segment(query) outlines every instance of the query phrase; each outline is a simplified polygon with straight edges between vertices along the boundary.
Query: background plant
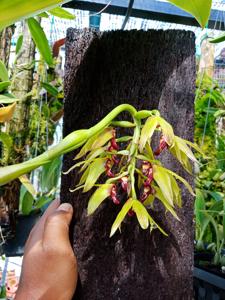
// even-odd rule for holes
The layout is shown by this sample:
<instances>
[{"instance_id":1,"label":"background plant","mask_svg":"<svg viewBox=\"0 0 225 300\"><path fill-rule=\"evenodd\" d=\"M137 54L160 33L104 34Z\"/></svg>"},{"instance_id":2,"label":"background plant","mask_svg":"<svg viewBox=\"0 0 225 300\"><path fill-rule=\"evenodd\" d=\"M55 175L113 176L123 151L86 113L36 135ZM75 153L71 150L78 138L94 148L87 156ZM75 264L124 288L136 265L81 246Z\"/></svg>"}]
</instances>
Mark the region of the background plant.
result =
<instances>
[{"instance_id":1,"label":"background plant","mask_svg":"<svg viewBox=\"0 0 225 300\"><path fill-rule=\"evenodd\" d=\"M218 117L223 117L223 110L225 106L225 101L224 92L221 90L216 82L206 75L201 74L198 79L197 83L198 87L195 105L196 110L195 137L195 141L201 146L204 151L210 158L208 161L200 158L201 163L198 172L196 180L196 198L195 205L197 250L202 250L207 249L214 253L213 263L224 265L225 261L222 251L225 239L225 208L224 204L225 192L225 161L224 157L225 149L225 137L222 131L218 132Z\"/></svg>"}]
</instances>

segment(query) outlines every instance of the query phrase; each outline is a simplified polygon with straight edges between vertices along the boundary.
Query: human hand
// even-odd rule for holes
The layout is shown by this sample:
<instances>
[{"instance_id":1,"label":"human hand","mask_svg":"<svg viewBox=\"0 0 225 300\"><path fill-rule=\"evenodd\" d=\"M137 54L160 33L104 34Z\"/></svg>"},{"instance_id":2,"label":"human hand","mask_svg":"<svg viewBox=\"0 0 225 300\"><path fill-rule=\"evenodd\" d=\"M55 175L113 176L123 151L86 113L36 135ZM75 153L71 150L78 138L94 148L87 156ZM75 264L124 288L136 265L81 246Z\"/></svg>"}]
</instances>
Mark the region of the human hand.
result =
<instances>
[{"instance_id":1,"label":"human hand","mask_svg":"<svg viewBox=\"0 0 225 300\"><path fill-rule=\"evenodd\" d=\"M72 299L77 283L77 262L70 244L69 237L69 225L72 219L73 209L71 205L66 203L60 205L59 200L53 201L39 221L32 230L26 244L22 267L22 271L18 290L16 296L15 300L67 300Z\"/></svg>"}]
</instances>

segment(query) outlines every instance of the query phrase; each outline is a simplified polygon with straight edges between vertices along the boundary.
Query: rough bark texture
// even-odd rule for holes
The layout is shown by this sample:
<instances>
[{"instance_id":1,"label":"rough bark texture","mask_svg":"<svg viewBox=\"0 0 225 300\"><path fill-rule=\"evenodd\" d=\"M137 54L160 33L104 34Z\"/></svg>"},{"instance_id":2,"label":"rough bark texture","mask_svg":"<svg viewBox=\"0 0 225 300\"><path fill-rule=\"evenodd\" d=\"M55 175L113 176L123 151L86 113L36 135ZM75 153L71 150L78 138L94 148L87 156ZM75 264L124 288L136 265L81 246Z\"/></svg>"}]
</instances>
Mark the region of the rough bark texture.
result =
<instances>
[{"instance_id":1,"label":"rough bark texture","mask_svg":"<svg viewBox=\"0 0 225 300\"><path fill-rule=\"evenodd\" d=\"M24 100L18 102L13 117L7 125L6 128L6 132L11 134L10 135L13 139L13 144L14 146L11 152L8 162L9 166L11 164L22 162L26 156L26 131L28 127L30 108L30 99L26 99L26 94L31 91L33 82L33 67L28 67L34 59L35 55L35 46L29 32L28 27L26 23L24 23L23 30L23 44L20 52L18 56L13 75L14 78L12 86L12 93L17 97ZM20 185L21 185L19 180L15 180L4 187L3 202L5 202L9 216L11 226L15 228L14 224L15 222L15 214L19 208L19 199ZM0 215L0 222L2 222L1 213Z\"/></svg>"},{"instance_id":2,"label":"rough bark texture","mask_svg":"<svg viewBox=\"0 0 225 300\"><path fill-rule=\"evenodd\" d=\"M87 128L95 124L113 108L122 103L130 103L138 109L159 109L161 113L173 126L176 134L189 140L193 139L193 111L195 80L195 38L193 33L181 31L123 31L107 32L102 34L87 30L81 31L69 28L67 36L66 55L65 89L66 95L64 121L64 135L81 128ZM63 202L71 202L75 210L75 220L73 246L78 259L81 286L74 299L85 300L155 300L161 299L165 300L192 299L193 237L193 199L183 187L183 208L178 212L181 222L175 221L169 214L165 214L159 204L154 214L155 218L170 235L165 238L157 229L150 235L148 230L144 231L138 225L135 217L128 220L122 227L122 233L117 233L110 240L109 235L111 226L120 208L115 207L110 201L105 201L92 217L87 217L86 207L90 195L79 193L70 193L69 188L74 187L77 177L76 172L62 177L61 198ZM166 166L184 176L191 182L193 181L171 157L168 155L162 159ZM67 170L73 163L74 152L64 156L63 170Z\"/></svg>"},{"instance_id":3,"label":"rough bark texture","mask_svg":"<svg viewBox=\"0 0 225 300\"><path fill-rule=\"evenodd\" d=\"M23 30L23 42L22 47L18 55L15 66L13 75L15 79L13 80L12 91L14 95L20 99L25 99L24 101L18 102L12 121L10 123L9 127L10 132L12 132L16 135L17 143L17 148L20 148L21 153L16 155L19 161L19 162L23 161L24 155L25 137L25 133L27 129L28 125L29 116L30 110L30 98L26 98L27 93L31 91L33 83L33 75L34 67L32 66L32 62L35 57L35 46L30 34L28 26L24 21Z\"/></svg>"},{"instance_id":4,"label":"rough bark texture","mask_svg":"<svg viewBox=\"0 0 225 300\"><path fill-rule=\"evenodd\" d=\"M7 68L8 66L10 53L11 43L12 36L14 32L15 28L15 25L10 25L12 26L7 27L0 32L0 58L4 63L6 66Z\"/></svg>"}]
</instances>

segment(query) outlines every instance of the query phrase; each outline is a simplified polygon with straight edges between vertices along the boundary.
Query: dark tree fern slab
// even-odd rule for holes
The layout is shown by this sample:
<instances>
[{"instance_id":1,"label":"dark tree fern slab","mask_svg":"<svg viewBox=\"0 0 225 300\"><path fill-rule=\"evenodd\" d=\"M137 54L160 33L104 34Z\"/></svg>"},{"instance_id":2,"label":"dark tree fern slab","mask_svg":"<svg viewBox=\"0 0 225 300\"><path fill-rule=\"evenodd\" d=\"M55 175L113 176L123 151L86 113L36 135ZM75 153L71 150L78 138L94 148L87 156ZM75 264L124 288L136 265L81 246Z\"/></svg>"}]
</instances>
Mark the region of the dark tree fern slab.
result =
<instances>
[{"instance_id":1,"label":"dark tree fern slab","mask_svg":"<svg viewBox=\"0 0 225 300\"><path fill-rule=\"evenodd\" d=\"M176 134L191 140L193 136L193 127L195 76L195 38L193 33L182 31L123 31L107 32L102 34L87 30L81 31L69 28L67 36L66 57L65 89L66 93L64 123L64 135L81 128L88 128L97 122L116 106L122 103L130 103L138 109L159 109L164 117L173 125ZM86 207L90 194L70 193L68 189L75 186L78 175L75 173L62 176L61 198L63 202L70 202L74 205L75 217L75 225L73 229L73 244L78 260L81 285L75 298L81 300L152 300L161 299L165 300L192 299L193 243L193 199L183 187L182 193L183 197L183 209L178 212L181 222L176 221L158 205L154 217L165 230L169 233L169 237L164 237L159 231L155 231L150 235L149 230L143 231L137 223L136 218L129 218L122 227L122 233L117 232L110 240L109 235L111 226L120 208L112 204L110 200L106 200L92 217L87 217ZM192 178L186 174L178 164L168 155L161 157L166 165L192 182ZM74 152L64 156L63 170L67 170L73 164Z\"/></svg>"}]
</instances>

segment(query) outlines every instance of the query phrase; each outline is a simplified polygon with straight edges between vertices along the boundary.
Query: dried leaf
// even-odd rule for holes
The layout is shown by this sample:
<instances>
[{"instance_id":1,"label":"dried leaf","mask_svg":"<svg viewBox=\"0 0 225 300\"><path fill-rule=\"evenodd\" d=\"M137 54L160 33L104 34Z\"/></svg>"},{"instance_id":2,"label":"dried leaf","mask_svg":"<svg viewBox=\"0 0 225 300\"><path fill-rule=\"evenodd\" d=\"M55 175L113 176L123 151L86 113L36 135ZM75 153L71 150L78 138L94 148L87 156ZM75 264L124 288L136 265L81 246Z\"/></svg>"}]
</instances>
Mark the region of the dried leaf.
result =
<instances>
[{"instance_id":1,"label":"dried leaf","mask_svg":"<svg viewBox=\"0 0 225 300\"><path fill-rule=\"evenodd\" d=\"M12 117L16 107L16 102L15 102L11 105L9 105L5 107L0 107L0 123L3 123L9 121Z\"/></svg>"},{"instance_id":2,"label":"dried leaf","mask_svg":"<svg viewBox=\"0 0 225 300\"><path fill-rule=\"evenodd\" d=\"M28 177L25 175L23 175L19 177L20 182L24 185L28 192L34 197L35 197L37 193L33 185L30 181Z\"/></svg>"}]
</instances>

